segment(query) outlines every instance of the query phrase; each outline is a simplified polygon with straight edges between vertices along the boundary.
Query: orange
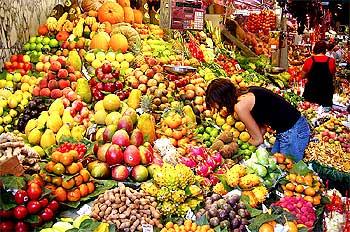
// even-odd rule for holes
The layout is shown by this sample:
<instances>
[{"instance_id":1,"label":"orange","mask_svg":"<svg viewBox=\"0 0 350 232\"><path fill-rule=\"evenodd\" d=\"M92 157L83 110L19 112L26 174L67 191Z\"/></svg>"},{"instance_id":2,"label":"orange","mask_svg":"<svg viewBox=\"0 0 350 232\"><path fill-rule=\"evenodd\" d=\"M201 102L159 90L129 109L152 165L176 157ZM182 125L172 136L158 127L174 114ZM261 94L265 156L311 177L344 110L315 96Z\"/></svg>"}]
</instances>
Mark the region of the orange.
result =
<instances>
[{"instance_id":1,"label":"orange","mask_svg":"<svg viewBox=\"0 0 350 232\"><path fill-rule=\"evenodd\" d=\"M311 186L312 186L313 180L312 175L309 175L309 174L305 176L304 179L306 185Z\"/></svg>"},{"instance_id":2,"label":"orange","mask_svg":"<svg viewBox=\"0 0 350 232\"><path fill-rule=\"evenodd\" d=\"M271 225L267 223L265 223L259 228L259 232L274 232L274 227Z\"/></svg>"},{"instance_id":3,"label":"orange","mask_svg":"<svg viewBox=\"0 0 350 232\"><path fill-rule=\"evenodd\" d=\"M302 193L304 191L304 187L301 185L297 185L295 188L295 192L300 193Z\"/></svg>"},{"instance_id":4,"label":"orange","mask_svg":"<svg viewBox=\"0 0 350 232\"><path fill-rule=\"evenodd\" d=\"M74 177L74 179L76 186L78 186L82 184L83 182L84 184L84 180L82 175L78 175Z\"/></svg>"},{"instance_id":5,"label":"orange","mask_svg":"<svg viewBox=\"0 0 350 232\"><path fill-rule=\"evenodd\" d=\"M320 202L320 198L315 197L314 199L313 197L313 203L314 205L318 205L322 202Z\"/></svg>"},{"instance_id":6,"label":"orange","mask_svg":"<svg viewBox=\"0 0 350 232\"><path fill-rule=\"evenodd\" d=\"M68 166L72 164L74 160L73 156L72 155L68 153L65 153L61 156L60 161L63 165Z\"/></svg>"},{"instance_id":7,"label":"orange","mask_svg":"<svg viewBox=\"0 0 350 232\"><path fill-rule=\"evenodd\" d=\"M80 191L79 189L75 189L72 191L68 192L67 197L68 201L74 202L79 201L81 197Z\"/></svg>"},{"instance_id":8,"label":"orange","mask_svg":"<svg viewBox=\"0 0 350 232\"><path fill-rule=\"evenodd\" d=\"M313 203L314 200L313 197L309 196L305 196L304 199L305 200L311 203Z\"/></svg>"},{"instance_id":9,"label":"orange","mask_svg":"<svg viewBox=\"0 0 350 232\"><path fill-rule=\"evenodd\" d=\"M72 178L68 180L63 180L62 183L62 187L68 190L74 187L75 183L74 178Z\"/></svg>"},{"instance_id":10,"label":"orange","mask_svg":"<svg viewBox=\"0 0 350 232\"><path fill-rule=\"evenodd\" d=\"M67 199L67 193L65 189L61 187L58 187L54 192L54 194L56 198L57 201L62 202L66 201Z\"/></svg>"},{"instance_id":11,"label":"orange","mask_svg":"<svg viewBox=\"0 0 350 232\"><path fill-rule=\"evenodd\" d=\"M63 164L59 163L56 163L53 168L53 172L57 175L61 175L65 173L65 166L64 168Z\"/></svg>"},{"instance_id":12,"label":"orange","mask_svg":"<svg viewBox=\"0 0 350 232\"><path fill-rule=\"evenodd\" d=\"M47 172L52 173L55 165L56 163L52 161L50 161L46 164L45 169Z\"/></svg>"},{"instance_id":13,"label":"orange","mask_svg":"<svg viewBox=\"0 0 350 232\"><path fill-rule=\"evenodd\" d=\"M288 197L291 197L295 194L291 191L287 190L285 192L284 190L284 195Z\"/></svg>"},{"instance_id":14,"label":"orange","mask_svg":"<svg viewBox=\"0 0 350 232\"><path fill-rule=\"evenodd\" d=\"M77 163L73 163L67 167L66 170L67 173L73 175L79 172L80 170L80 168L78 164Z\"/></svg>"},{"instance_id":15,"label":"orange","mask_svg":"<svg viewBox=\"0 0 350 232\"><path fill-rule=\"evenodd\" d=\"M90 177L90 174L88 170L84 169L83 168L80 172L80 175L84 176L83 177L83 181L85 182L89 181Z\"/></svg>"},{"instance_id":16,"label":"orange","mask_svg":"<svg viewBox=\"0 0 350 232\"><path fill-rule=\"evenodd\" d=\"M289 174L288 179L293 182L297 181L296 180L296 174Z\"/></svg>"},{"instance_id":17,"label":"orange","mask_svg":"<svg viewBox=\"0 0 350 232\"><path fill-rule=\"evenodd\" d=\"M60 162L60 158L62 155L62 153L58 151L56 151L52 153L51 156L51 160L57 163L58 162Z\"/></svg>"},{"instance_id":18,"label":"orange","mask_svg":"<svg viewBox=\"0 0 350 232\"><path fill-rule=\"evenodd\" d=\"M297 176L296 178L296 182L300 184L303 184L304 182L304 177L302 176Z\"/></svg>"},{"instance_id":19,"label":"orange","mask_svg":"<svg viewBox=\"0 0 350 232\"><path fill-rule=\"evenodd\" d=\"M53 177L52 180L52 184L56 185L57 186L61 186L62 184L62 177Z\"/></svg>"},{"instance_id":20,"label":"orange","mask_svg":"<svg viewBox=\"0 0 350 232\"><path fill-rule=\"evenodd\" d=\"M290 183L286 184L286 189L292 191L296 190L295 189L295 185L293 183Z\"/></svg>"},{"instance_id":21,"label":"orange","mask_svg":"<svg viewBox=\"0 0 350 232\"><path fill-rule=\"evenodd\" d=\"M86 184L82 184L78 186L81 196L82 197L84 197L88 195L89 194L89 190L87 185Z\"/></svg>"},{"instance_id":22,"label":"orange","mask_svg":"<svg viewBox=\"0 0 350 232\"><path fill-rule=\"evenodd\" d=\"M316 191L311 187L307 187L304 191L306 195L310 196L314 196L316 193Z\"/></svg>"},{"instance_id":23,"label":"orange","mask_svg":"<svg viewBox=\"0 0 350 232\"><path fill-rule=\"evenodd\" d=\"M174 226L173 222L170 221L166 223L165 228L169 229L174 227Z\"/></svg>"},{"instance_id":24,"label":"orange","mask_svg":"<svg viewBox=\"0 0 350 232\"><path fill-rule=\"evenodd\" d=\"M93 192L94 192L95 188L95 186L93 182L89 182L88 181L87 186L89 190L89 194Z\"/></svg>"}]
</instances>

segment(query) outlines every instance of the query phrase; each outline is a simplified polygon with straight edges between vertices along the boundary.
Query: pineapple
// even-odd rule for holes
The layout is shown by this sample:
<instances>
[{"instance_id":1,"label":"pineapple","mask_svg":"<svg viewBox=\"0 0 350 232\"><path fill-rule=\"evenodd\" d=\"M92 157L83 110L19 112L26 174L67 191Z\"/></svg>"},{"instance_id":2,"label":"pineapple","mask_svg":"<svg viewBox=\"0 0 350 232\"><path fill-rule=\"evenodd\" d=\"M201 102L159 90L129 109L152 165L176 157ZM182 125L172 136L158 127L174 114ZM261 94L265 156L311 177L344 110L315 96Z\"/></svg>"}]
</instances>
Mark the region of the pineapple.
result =
<instances>
[{"instance_id":1,"label":"pineapple","mask_svg":"<svg viewBox=\"0 0 350 232\"><path fill-rule=\"evenodd\" d=\"M143 112L148 113L152 112L153 111L152 106L153 100L153 96L149 95L145 95L141 97L141 100L140 105Z\"/></svg>"}]
</instances>

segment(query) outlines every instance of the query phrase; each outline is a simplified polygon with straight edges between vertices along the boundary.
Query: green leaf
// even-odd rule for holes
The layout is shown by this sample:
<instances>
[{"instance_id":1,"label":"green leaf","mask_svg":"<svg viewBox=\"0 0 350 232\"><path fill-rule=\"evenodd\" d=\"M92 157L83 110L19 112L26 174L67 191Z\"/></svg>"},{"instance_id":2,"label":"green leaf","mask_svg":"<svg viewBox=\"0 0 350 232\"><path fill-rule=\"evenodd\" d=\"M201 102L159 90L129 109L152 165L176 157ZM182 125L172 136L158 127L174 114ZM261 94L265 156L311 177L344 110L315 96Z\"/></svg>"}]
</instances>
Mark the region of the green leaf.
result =
<instances>
[{"instance_id":1,"label":"green leaf","mask_svg":"<svg viewBox=\"0 0 350 232\"><path fill-rule=\"evenodd\" d=\"M31 215L27 217L24 221L30 223L30 224L34 224L39 222L39 216L37 215Z\"/></svg>"},{"instance_id":2,"label":"green leaf","mask_svg":"<svg viewBox=\"0 0 350 232\"><path fill-rule=\"evenodd\" d=\"M26 183L25 178L23 177L19 177L11 175L6 175L8 176L1 176L0 178L0 182L2 182L4 186L5 189L21 189L25 187Z\"/></svg>"},{"instance_id":3,"label":"green leaf","mask_svg":"<svg viewBox=\"0 0 350 232\"><path fill-rule=\"evenodd\" d=\"M226 179L224 174L220 174L216 175L219 180L220 180L223 185L225 190L227 191L231 191L232 189L227 183Z\"/></svg>"},{"instance_id":4,"label":"green leaf","mask_svg":"<svg viewBox=\"0 0 350 232\"><path fill-rule=\"evenodd\" d=\"M74 209L78 208L79 204L80 206L80 201L76 201L78 202L62 202L61 204L65 205L66 206L72 208L76 208Z\"/></svg>"},{"instance_id":5,"label":"green leaf","mask_svg":"<svg viewBox=\"0 0 350 232\"><path fill-rule=\"evenodd\" d=\"M209 223L207 218L205 214L203 214L200 218L196 220L196 224L201 226L204 225L208 225Z\"/></svg>"},{"instance_id":6,"label":"green leaf","mask_svg":"<svg viewBox=\"0 0 350 232\"><path fill-rule=\"evenodd\" d=\"M0 73L0 79L6 79L6 76L8 72L5 70L1 72Z\"/></svg>"},{"instance_id":7,"label":"green leaf","mask_svg":"<svg viewBox=\"0 0 350 232\"><path fill-rule=\"evenodd\" d=\"M308 232L308 229L305 227L298 227L298 232Z\"/></svg>"},{"instance_id":8,"label":"green leaf","mask_svg":"<svg viewBox=\"0 0 350 232\"><path fill-rule=\"evenodd\" d=\"M67 232L79 232L79 229L77 228L73 228L66 231Z\"/></svg>"},{"instance_id":9,"label":"green leaf","mask_svg":"<svg viewBox=\"0 0 350 232\"><path fill-rule=\"evenodd\" d=\"M266 223L267 222L276 220L279 216L278 215L270 214L262 214L251 220L251 224L248 226L249 230L254 231L258 231L262 224Z\"/></svg>"},{"instance_id":10,"label":"green leaf","mask_svg":"<svg viewBox=\"0 0 350 232\"><path fill-rule=\"evenodd\" d=\"M220 226L216 226L214 229L215 232L221 232L221 227Z\"/></svg>"},{"instance_id":11,"label":"green leaf","mask_svg":"<svg viewBox=\"0 0 350 232\"><path fill-rule=\"evenodd\" d=\"M290 171L290 173L293 173L304 176L311 172L311 171L305 163L302 160L297 163L295 163Z\"/></svg>"},{"instance_id":12,"label":"green leaf","mask_svg":"<svg viewBox=\"0 0 350 232\"><path fill-rule=\"evenodd\" d=\"M116 228L115 224L109 224L109 232L116 232L117 231Z\"/></svg>"},{"instance_id":13,"label":"green leaf","mask_svg":"<svg viewBox=\"0 0 350 232\"><path fill-rule=\"evenodd\" d=\"M11 193L6 191L2 189L1 191L0 198L0 210L8 210L16 207L17 205L14 201Z\"/></svg>"},{"instance_id":14,"label":"green leaf","mask_svg":"<svg viewBox=\"0 0 350 232\"><path fill-rule=\"evenodd\" d=\"M79 229L79 231L93 231L102 223L92 220L94 219L87 219L82 222L81 223Z\"/></svg>"},{"instance_id":15,"label":"green leaf","mask_svg":"<svg viewBox=\"0 0 350 232\"><path fill-rule=\"evenodd\" d=\"M254 208L250 206L250 200L248 196L242 196L241 199L242 201L245 205L247 209L251 216L251 217L255 217L260 215L264 212L261 210L259 210Z\"/></svg>"}]
</instances>

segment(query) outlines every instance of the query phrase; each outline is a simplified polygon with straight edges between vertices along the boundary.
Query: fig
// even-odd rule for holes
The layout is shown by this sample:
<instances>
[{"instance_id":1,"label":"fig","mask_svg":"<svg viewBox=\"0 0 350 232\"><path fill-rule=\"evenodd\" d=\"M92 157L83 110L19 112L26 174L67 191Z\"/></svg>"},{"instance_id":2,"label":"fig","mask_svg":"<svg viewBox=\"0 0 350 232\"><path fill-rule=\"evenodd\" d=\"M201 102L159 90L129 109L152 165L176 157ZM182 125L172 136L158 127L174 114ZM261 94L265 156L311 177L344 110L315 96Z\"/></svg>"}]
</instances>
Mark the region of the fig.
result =
<instances>
[{"instance_id":1,"label":"fig","mask_svg":"<svg viewBox=\"0 0 350 232\"><path fill-rule=\"evenodd\" d=\"M230 219L234 219L236 215L236 212L234 211L230 211L229 214Z\"/></svg>"},{"instance_id":2,"label":"fig","mask_svg":"<svg viewBox=\"0 0 350 232\"><path fill-rule=\"evenodd\" d=\"M235 195L230 196L227 202L232 206L236 204L239 200L240 198L240 196L239 196L235 194Z\"/></svg>"},{"instance_id":3,"label":"fig","mask_svg":"<svg viewBox=\"0 0 350 232\"><path fill-rule=\"evenodd\" d=\"M217 217L218 213L217 209L215 208L210 208L210 210L208 212L210 217Z\"/></svg>"},{"instance_id":4,"label":"fig","mask_svg":"<svg viewBox=\"0 0 350 232\"><path fill-rule=\"evenodd\" d=\"M246 213L244 209L239 209L238 211L238 215L242 217L242 218L246 217Z\"/></svg>"},{"instance_id":5,"label":"fig","mask_svg":"<svg viewBox=\"0 0 350 232\"><path fill-rule=\"evenodd\" d=\"M215 227L219 225L220 221L217 217L214 217L210 219L209 222L212 227Z\"/></svg>"},{"instance_id":6,"label":"fig","mask_svg":"<svg viewBox=\"0 0 350 232\"><path fill-rule=\"evenodd\" d=\"M240 223L239 219L235 218L231 220L231 228L234 229L239 227Z\"/></svg>"},{"instance_id":7,"label":"fig","mask_svg":"<svg viewBox=\"0 0 350 232\"><path fill-rule=\"evenodd\" d=\"M222 198L221 197L219 194L214 193L211 197L212 201L217 201Z\"/></svg>"},{"instance_id":8,"label":"fig","mask_svg":"<svg viewBox=\"0 0 350 232\"><path fill-rule=\"evenodd\" d=\"M220 226L222 229L227 228L229 228L230 224L228 220L225 220L220 222Z\"/></svg>"},{"instance_id":9,"label":"fig","mask_svg":"<svg viewBox=\"0 0 350 232\"><path fill-rule=\"evenodd\" d=\"M225 210L221 209L219 209L218 212L218 217L223 220L224 219L227 217L227 214Z\"/></svg>"},{"instance_id":10,"label":"fig","mask_svg":"<svg viewBox=\"0 0 350 232\"><path fill-rule=\"evenodd\" d=\"M232 207L228 204L227 203L223 205L222 208L223 209L228 213L232 210Z\"/></svg>"}]
</instances>

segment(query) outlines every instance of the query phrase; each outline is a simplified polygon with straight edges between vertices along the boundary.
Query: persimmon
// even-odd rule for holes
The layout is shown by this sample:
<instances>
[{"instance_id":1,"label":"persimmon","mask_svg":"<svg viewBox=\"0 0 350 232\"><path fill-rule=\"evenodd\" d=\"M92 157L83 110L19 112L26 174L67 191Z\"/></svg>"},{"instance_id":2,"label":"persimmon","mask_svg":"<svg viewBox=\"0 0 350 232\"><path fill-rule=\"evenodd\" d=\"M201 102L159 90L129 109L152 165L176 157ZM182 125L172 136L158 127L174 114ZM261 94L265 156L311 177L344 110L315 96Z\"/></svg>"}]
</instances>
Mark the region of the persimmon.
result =
<instances>
[{"instance_id":1,"label":"persimmon","mask_svg":"<svg viewBox=\"0 0 350 232\"><path fill-rule=\"evenodd\" d=\"M301 193L305 190L304 189L303 185L297 185L295 188L295 192L300 193Z\"/></svg>"},{"instance_id":2,"label":"persimmon","mask_svg":"<svg viewBox=\"0 0 350 232\"><path fill-rule=\"evenodd\" d=\"M304 193L308 196L313 196L317 193L316 192L312 187L307 187L304 191Z\"/></svg>"},{"instance_id":3,"label":"persimmon","mask_svg":"<svg viewBox=\"0 0 350 232\"><path fill-rule=\"evenodd\" d=\"M287 185L285 186L287 190L294 191L296 186L292 183L287 183L289 184L285 184Z\"/></svg>"},{"instance_id":4,"label":"persimmon","mask_svg":"<svg viewBox=\"0 0 350 232\"><path fill-rule=\"evenodd\" d=\"M47 172L52 173L55 165L56 163L52 161L50 161L46 164L45 169Z\"/></svg>"},{"instance_id":5,"label":"persimmon","mask_svg":"<svg viewBox=\"0 0 350 232\"><path fill-rule=\"evenodd\" d=\"M56 188L57 187L51 184L47 184L46 186L45 184L45 188L51 191L51 192L55 192Z\"/></svg>"},{"instance_id":6,"label":"persimmon","mask_svg":"<svg viewBox=\"0 0 350 232\"><path fill-rule=\"evenodd\" d=\"M56 151L52 153L51 156L51 160L57 163L57 162L61 162L60 161L62 154L61 152L57 151Z\"/></svg>"},{"instance_id":7,"label":"persimmon","mask_svg":"<svg viewBox=\"0 0 350 232\"><path fill-rule=\"evenodd\" d=\"M302 176L297 176L296 178L296 182L300 184L304 184L304 177Z\"/></svg>"},{"instance_id":8,"label":"persimmon","mask_svg":"<svg viewBox=\"0 0 350 232\"><path fill-rule=\"evenodd\" d=\"M89 193L89 189L87 185L86 184L82 184L78 186L81 196L82 197L84 197L88 195Z\"/></svg>"},{"instance_id":9,"label":"persimmon","mask_svg":"<svg viewBox=\"0 0 350 232\"><path fill-rule=\"evenodd\" d=\"M285 192L284 190L284 195L288 197L292 197L294 195L292 191L288 190L286 190Z\"/></svg>"},{"instance_id":10,"label":"persimmon","mask_svg":"<svg viewBox=\"0 0 350 232\"><path fill-rule=\"evenodd\" d=\"M86 184L89 190L89 194L90 194L95 191L95 184L93 182L89 182Z\"/></svg>"},{"instance_id":11,"label":"persimmon","mask_svg":"<svg viewBox=\"0 0 350 232\"><path fill-rule=\"evenodd\" d=\"M61 186L62 184L62 177L53 177L52 180L52 184L56 185L57 186Z\"/></svg>"},{"instance_id":12,"label":"persimmon","mask_svg":"<svg viewBox=\"0 0 350 232\"><path fill-rule=\"evenodd\" d=\"M88 182L90 178L90 174L88 170L84 169L83 168L80 172L80 175L82 175L83 179L84 182Z\"/></svg>"},{"instance_id":13,"label":"persimmon","mask_svg":"<svg viewBox=\"0 0 350 232\"><path fill-rule=\"evenodd\" d=\"M69 191L67 195L67 197L68 201L74 202L79 201L81 197L80 190L78 189L74 189L73 191Z\"/></svg>"},{"instance_id":14,"label":"persimmon","mask_svg":"<svg viewBox=\"0 0 350 232\"><path fill-rule=\"evenodd\" d=\"M63 165L68 166L72 164L74 160L74 158L72 154L68 153L65 153L60 157L60 161Z\"/></svg>"},{"instance_id":15,"label":"persimmon","mask_svg":"<svg viewBox=\"0 0 350 232\"><path fill-rule=\"evenodd\" d=\"M305 196L304 199L305 200L313 204L314 202L314 201L313 197L309 196Z\"/></svg>"},{"instance_id":16,"label":"persimmon","mask_svg":"<svg viewBox=\"0 0 350 232\"><path fill-rule=\"evenodd\" d=\"M78 175L74 177L74 179L76 186L80 186L83 182L84 184L84 179L82 175Z\"/></svg>"},{"instance_id":17,"label":"persimmon","mask_svg":"<svg viewBox=\"0 0 350 232\"><path fill-rule=\"evenodd\" d=\"M54 194L56 198L57 201L62 202L66 201L67 199L67 191L62 187L58 187L54 192Z\"/></svg>"},{"instance_id":18,"label":"persimmon","mask_svg":"<svg viewBox=\"0 0 350 232\"><path fill-rule=\"evenodd\" d=\"M68 190L74 187L75 186L75 182L74 178L72 178L68 180L63 180L62 183L62 187Z\"/></svg>"},{"instance_id":19,"label":"persimmon","mask_svg":"<svg viewBox=\"0 0 350 232\"><path fill-rule=\"evenodd\" d=\"M69 172L67 173L73 175L79 172L80 170L80 168L78 164L77 163L73 163L66 168L66 172Z\"/></svg>"}]
</instances>

